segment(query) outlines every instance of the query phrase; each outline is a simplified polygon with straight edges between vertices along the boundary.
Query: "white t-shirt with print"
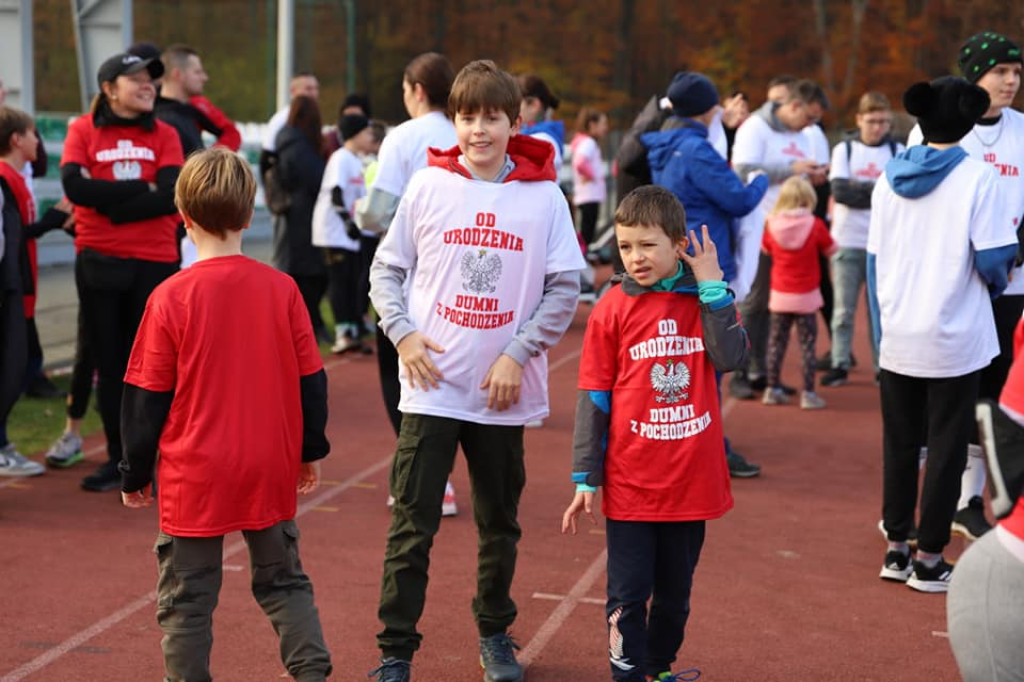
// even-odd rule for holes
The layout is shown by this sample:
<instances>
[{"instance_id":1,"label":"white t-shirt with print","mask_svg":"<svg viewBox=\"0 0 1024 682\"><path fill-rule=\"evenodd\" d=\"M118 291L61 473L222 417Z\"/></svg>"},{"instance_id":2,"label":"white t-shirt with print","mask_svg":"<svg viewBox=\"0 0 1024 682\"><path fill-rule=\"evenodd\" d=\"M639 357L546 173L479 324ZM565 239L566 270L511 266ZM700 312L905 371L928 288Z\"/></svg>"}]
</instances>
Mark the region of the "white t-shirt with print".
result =
<instances>
[{"instance_id":1,"label":"white t-shirt with print","mask_svg":"<svg viewBox=\"0 0 1024 682\"><path fill-rule=\"evenodd\" d=\"M457 144L454 124L442 113L435 110L421 116L404 122L390 131L381 144L378 156L378 170L374 183L375 188L397 197L401 197L414 173L427 166L427 148L432 147L443 149L449 149Z\"/></svg>"},{"instance_id":2,"label":"white t-shirt with print","mask_svg":"<svg viewBox=\"0 0 1024 682\"><path fill-rule=\"evenodd\" d=\"M761 116L755 115L747 119L737 131L732 152L732 165L750 164L767 166L788 165L794 162L812 158L810 138L801 131L775 131ZM770 186L758 206L738 221L736 242L734 252L736 263L736 277L729 284L736 295L737 301L741 301L749 291L757 272L765 219L774 206L780 191L781 182Z\"/></svg>"},{"instance_id":3,"label":"white t-shirt with print","mask_svg":"<svg viewBox=\"0 0 1024 682\"><path fill-rule=\"evenodd\" d=\"M312 217L312 242L314 246L338 248L354 251L360 251L360 242L348 236L347 227L332 203L332 194L335 187L341 187L344 204L351 214L356 201L366 195L363 164L361 159L349 150L343 147L334 152L327 163Z\"/></svg>"},{"instance_id":4,"label":"white t-shirt with print","mask_svg":"<svg viewBox=\"0 0 1024 682\"><path fill-rule=\"evenodd\" d=\"M830 159L830 149L828 140L822 128L816 124L811 124L804 128L801 132L807 137L810 144L811 150L810 158L820 165L828 164Z\"/></svg>"},{"instance_id":5,"label":"white t-shirt with print","mask_svg":"<svg viewBox=\"0 0 1024 682\"><path fill-rule=\"evenodd\" d=\"M489 182L470 179L433 166L416 174L405 192L390 227L377 250L376 259L409 272L408 311L415 328L446 350L430 356L444 376L438 389L423 390L409 386L404 367L400 368L402 413L434 415L487 424L519 425L548 416L547 359L544 353L530 359L523 369L520 401L503 412L487 408L487 391L479 388L490 368L530 317L542 298L546 274L582 270L585 266L565 197L553 182Z\"/></svg>"},{"instance_id":6,"label":"white t-shirt with print","mask_svg":"<svg viewBox=\"0 0 1024 682\"><path fill-rule=\"evenodd\" d=\"M928 195L912 199L901 198L893 192L884 172L873 190L868 246L866 250L876 258L876 287L881 320L880 368L907 376L933 378L962 376L985 367L1000 353L987 286L975 268L974 252L1017 243L1011 212L1007 211L991 165L967 157Z\"/></svg>"},{"instance_id":7,"label":"white t-shirt with print","mask_svg":"<svg viewBox=\"0 0 1024 682\"><path fill-rule=\"evenodd\" d=\"M960 145L972 158L989 163L994 167L1003 199L1014 213L1015 229L1024 215L1024 179L1021 175L1024 170L1024 114L1008 107L1002 110L1001 122L989 126L977 125L960 141ZM1024 267L1014 269L1012 278L1003 295L1024 295ZM908 137L908 146L921 144L924 139L919 126L915 126Z\"/></svg>"},{"instance_id":8,"label":"white t-shirt with print","mask_svg":"<svg viewBox=\"0 0 1024 682\"><path fill-rule=\"evenodd\" d=\"M858 182L876 182L883 172L885 165L893 156L893 148L897 154L905 149L898 142L892 147L887 140L876 146L869 146L858 140L851 140L848 145L844 140L835 146L832 153L829 180L846 179ZM832 212L831 235L840 248L867 249L871 209L852 208L836 201Z\"/></svg>"},{"instance_id":9,"label":"white t-shirt with print","mask_svg":"<svg viewBox=\"0 0 1024 682\"><path fill-rule=\"evenodd\" d=\"M589 136L584 136L580 142L573 149L573 201L576 206L588 203L604 203L607 191L601 151L595 139ZM595 176L593 180L585 180L583 176L576 171L575 164L577 160L586 161Z\"/></svg>"}]
</instances>

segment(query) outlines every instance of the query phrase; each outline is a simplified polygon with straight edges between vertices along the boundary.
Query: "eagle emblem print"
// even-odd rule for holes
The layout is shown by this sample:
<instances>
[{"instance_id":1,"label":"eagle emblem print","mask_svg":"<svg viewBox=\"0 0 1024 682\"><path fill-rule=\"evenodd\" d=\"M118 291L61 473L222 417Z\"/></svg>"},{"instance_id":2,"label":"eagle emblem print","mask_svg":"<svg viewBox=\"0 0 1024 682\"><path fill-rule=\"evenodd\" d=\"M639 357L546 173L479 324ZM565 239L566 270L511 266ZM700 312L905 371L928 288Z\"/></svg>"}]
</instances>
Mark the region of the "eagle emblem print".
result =
<instances>
[{"instance_id":1,"label":"eagle emblem print","mask_svg":"<svg viewBox=\"0 0 1024 682\"><path fill-rule=\"evenodd\" d=\"M486 249L480 249L476 251L468 251L463 254L460 264L460 270L463 280L463 289L474 294L484 294L496 292L496 284L502 273L502 262L500 257L496 254L487 255Z\"/></svg>"},{"instance_id":2,"label":"eagle emblem print","mask_svg":"<svg viewBox=\"0 0 1024 682\"><path fill-rule=\"evenodd\" d=\"M672 404L689 398L688 394L684 391L690 386L690 370L683 362L667 359L664 365L655 362L650 371L651 385L657 394L655 398L658 403Z\"/></svg>"}]
</instances>

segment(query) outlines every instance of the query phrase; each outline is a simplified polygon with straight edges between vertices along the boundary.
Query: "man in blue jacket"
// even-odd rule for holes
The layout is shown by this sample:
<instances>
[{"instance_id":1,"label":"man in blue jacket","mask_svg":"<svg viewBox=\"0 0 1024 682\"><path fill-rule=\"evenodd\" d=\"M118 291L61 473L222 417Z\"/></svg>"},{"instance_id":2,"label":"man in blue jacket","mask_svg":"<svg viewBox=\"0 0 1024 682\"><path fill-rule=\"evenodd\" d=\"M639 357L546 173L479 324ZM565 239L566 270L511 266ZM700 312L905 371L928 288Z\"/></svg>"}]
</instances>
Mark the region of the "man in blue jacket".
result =
<instances>
[{"instance_id":1,"label":"man in blue jacket","mask_svg":"<svg viewBox=\"0 0 1024 682\"><path fill-rule=\"evenodd\" d=\"M758 206L768 187L768 177L759 174L746 186L708 140L708 129L720 108L718 91L707 76L692 72L680 72L674 77L667 94L672 106L671 124L666 124L661 131L643 134L641 139L648 150L648 159L654 183L670 190L685 206L687 230L701 236L701 225L707 225L710 237L717 247L720 266L728 283L736 276L734 219L744 216ZM731 477L755 477L761 469L731 449L727 439L726 452Z\"/></svg>"}]
</instances>

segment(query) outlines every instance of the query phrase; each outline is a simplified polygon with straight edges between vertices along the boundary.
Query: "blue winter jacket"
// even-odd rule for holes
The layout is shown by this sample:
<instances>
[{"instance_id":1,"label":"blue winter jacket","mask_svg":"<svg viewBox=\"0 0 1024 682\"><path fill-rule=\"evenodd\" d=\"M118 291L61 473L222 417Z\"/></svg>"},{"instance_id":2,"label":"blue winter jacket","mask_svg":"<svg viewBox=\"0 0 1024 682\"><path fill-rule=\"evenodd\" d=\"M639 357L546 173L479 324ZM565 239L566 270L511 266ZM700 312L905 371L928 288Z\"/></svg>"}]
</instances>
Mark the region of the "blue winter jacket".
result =
<instances>
[{"instance_id":1,"label":"blue winter jacket","mask_svg":"<svg viewBox=\"0 0 1024 682\"><path fill-rule=\"evenodd\" d=\"M654 184L667 188L681 201L685 209L688 230L693 230L700 239L702 225L706 224L718 251L720 264L727 282L736 277L734 219L748 214L758 205L769 186L768 178L760 174L746 187L708 141L708 129L696 120L676 118L674 122L682 123L682 127L642 134L641 139L647 149Z\"/></svg>"}]
</instances>

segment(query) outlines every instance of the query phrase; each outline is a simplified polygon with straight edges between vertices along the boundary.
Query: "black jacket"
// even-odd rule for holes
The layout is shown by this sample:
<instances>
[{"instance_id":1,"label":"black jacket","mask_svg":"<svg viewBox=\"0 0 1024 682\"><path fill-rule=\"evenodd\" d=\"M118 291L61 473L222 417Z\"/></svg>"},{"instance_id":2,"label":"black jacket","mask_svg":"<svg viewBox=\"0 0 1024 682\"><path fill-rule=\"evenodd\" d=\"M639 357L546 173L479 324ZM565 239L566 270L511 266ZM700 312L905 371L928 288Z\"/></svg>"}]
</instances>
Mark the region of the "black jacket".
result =
<instances>
[{"instance_id":1,"label":"black jacket","mask_svg":"<svg viewBox=\"0 0 1024 682\"><path fill-rule=\"evenodd\" d=\"M276 268L291 275L312 276L327 274L322 250L312 245L311 225L313 212L325 167L324 159L302 132L292 126L285 126L276 137L278 179L291 198L290 206L285 213L274 217L274 231L273 263Z\"/></svg>"},{"instance_id":2,"label":"black jacket","mask_svg":"<svg viewBox=\"0 0 1024 682\"><path fill-rule=\"evenodd\" d=\"M182 144L184 154L186 158L193 152L204 148L200 128L200 117L205 118L197 109L189 104L158 96L154 106L154 113L156 118L174 127L177 131Z\"/></svg>"}]
</instances>

